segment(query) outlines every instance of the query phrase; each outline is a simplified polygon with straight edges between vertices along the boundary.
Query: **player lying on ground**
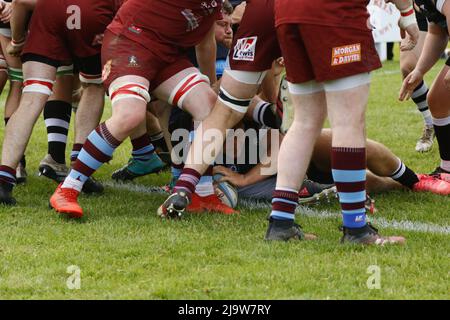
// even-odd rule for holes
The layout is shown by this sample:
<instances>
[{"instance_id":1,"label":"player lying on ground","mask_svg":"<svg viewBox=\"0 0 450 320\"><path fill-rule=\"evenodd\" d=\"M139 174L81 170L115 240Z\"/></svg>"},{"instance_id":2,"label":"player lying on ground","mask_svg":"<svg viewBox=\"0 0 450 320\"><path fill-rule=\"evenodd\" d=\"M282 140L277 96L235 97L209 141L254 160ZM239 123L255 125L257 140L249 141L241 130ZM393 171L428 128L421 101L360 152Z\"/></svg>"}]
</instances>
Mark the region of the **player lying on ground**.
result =
<instances>
[{"instance_id":1,"label":"player lying on ground","mask_svg":"<svg viewBox=\"0 0 450 320\"><path fill-rule=\"evenodd\" d=\"M424 76L436 63L448 45L450 26L450 1L446 0L432 2L430 1L417 0L416 3L419 7L424 8L423 12L427 17L430 22L423 50L416 67L405 79L399 97L401 101L406 100L414 95L414 90L423 80ZM441 71L435 80L431 89L428 95L428 101L430 110L433 117L434 128L439 147L441 161L440 165L433 174L444 179L450 180L450 83L450 57Z\"/></svg>"},{"instance_id":2,"label":"player lying on ground","mask_svg":"<svg viewBox=\"0 0 450 320\"><path fill-rule=\"evenodd\" d=\"M372 193L385 192L401 188L417 192L429 192L441 195L450 195L450 183L427 175L417 174L406 166L400 159L381 143L367 139L367 192ZM267 166L261 162L255 165L250 163L246 157L247 163L233 163L214 167L214 174L220 174L224 177L218 182L228 182L237 188L239 199L271 200L276 186L276 173L272 175L262 174L262 169ZM320 185L312 184L304 185L300 192L299 203L303 203L320 198L329 192L329 188L320 187L334 185L332 174L330 153L331 149L332 135L330 129L323 129L316 143L307 175L310 180L320 183ZM276 159L278 155L278 150L272 150L271 158ZM239 150L235 153L245 152L245 150ZM266 139L270 143L271 139Z\"/></svg>"}]
</instances>

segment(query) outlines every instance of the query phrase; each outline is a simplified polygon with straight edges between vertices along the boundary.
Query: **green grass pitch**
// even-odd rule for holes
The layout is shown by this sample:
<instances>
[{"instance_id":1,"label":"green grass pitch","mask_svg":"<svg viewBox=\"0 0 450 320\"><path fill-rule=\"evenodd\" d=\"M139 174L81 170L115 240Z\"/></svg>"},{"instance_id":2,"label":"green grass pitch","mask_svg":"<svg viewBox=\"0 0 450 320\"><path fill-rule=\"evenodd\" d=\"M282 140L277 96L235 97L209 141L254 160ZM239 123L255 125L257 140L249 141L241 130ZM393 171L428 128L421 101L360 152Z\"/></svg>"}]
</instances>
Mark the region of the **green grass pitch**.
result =
<instances>
[{"instance_id":1,"label":"green grass pitch","mask_svg":"<svg viewBox=\"0 0 450 320\"><path fill-rule=\"evenodd\" d=\"M44 125L41 118L36 127L27 151L29 178L27 185L16 188L15 193L19 206L12 208L0 207L0 299L421 299L450 299L450 198L426 194L395 192L375 196L379 211L375 217L385 234L401 234L408 238L404 247L368 248L340 245L338 203L334 201L302 210L297 219L307 231L316 233L320 237L316 242L290 243L264 243L263 237L266 230L268 209L251 209L240 207L241 215L232 217L214 214L189 216L182 221L161 221L156 215L156 209L164 199L163 195L144 193L110 187L99 197L82 196L80 201L88 212L87 217L80 222L65 220L48 209L48 200L57 185L36 175L38 163L46 153L46 137ZM412 102L402 104L396 101L401 78L397 61L386 63L383 69L374 73L368 113L368 135L388 146L412 168L419 172L429 172L437 166L439 158L436 145L428 154L416 154L414 147L422 128L422 120ZM127 142L116 153L111 163L101 168L96 177L103 181L110 181L110 174L128 160L131 145ZM161 185L168 181L170 175L164 174L139 179L134 183L142 186ZM67 285L73 275L66 269L74 264L80 271L80 289L72 290ZM368 285L378 274L379 289L369 289ZM427 77L428 85L440 69L442 62ZM370 266L376 266L379 273L370 273ZM4 126L0 127L0 137L3 141ZM109 105L105 109L105 117L111 113Z\"/></svg>"}]
</instances>

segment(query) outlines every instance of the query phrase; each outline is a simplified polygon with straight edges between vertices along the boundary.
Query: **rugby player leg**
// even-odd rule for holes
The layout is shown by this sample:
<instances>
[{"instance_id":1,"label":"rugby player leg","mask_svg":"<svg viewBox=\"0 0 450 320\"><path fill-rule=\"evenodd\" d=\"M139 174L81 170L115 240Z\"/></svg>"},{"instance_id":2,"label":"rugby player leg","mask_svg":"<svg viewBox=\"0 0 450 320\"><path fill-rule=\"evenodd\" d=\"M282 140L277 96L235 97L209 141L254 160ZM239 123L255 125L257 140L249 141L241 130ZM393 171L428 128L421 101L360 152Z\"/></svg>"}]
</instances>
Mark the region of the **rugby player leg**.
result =
<instances>
[{"instance_id":1,"label":"rugby player leg","mask_svg":"<svg viewBox=\"0 0 450 320\"><path fill-rule=\"evenodd\" d=\"M221 87L218 99L212 111L210 111L214 103L215 95L208 83L204 81L187 94L181 104L173 99L172 103L191 113L195 121L203 121L197 130L182 173L174 189L173 193L159 209L158 214L163 217L179 217L188 205L200 179L217 157L222 149L225 138L226 130L232 128L244 117L251 100L256 93L264 75L263 71L261 72L226 71L221 81ZM205 139L205 135L214 134L214 139ZM179 97L174 90L170 97ZM208 148L211 152L202 152ZM179 88L183 88L183 80ZM191 81L196 81L193 77ZM202 81L199 77L198 81Z\"/></svg>"},{"instance_id":2,"label":"rugby player leg","mask_svg":"<svg viewBox=\"0 0 450 320\"><path fill-rule=\"evenodd\" d=\"M403 163L402 160L384 145L374 140L368 139L366 143L367 149L367 181L366 186L369 193L376 193L402 188L418 192L428 191L436 194L445 195L450 192L448 183L424 174L417 174ZM314 166L323 172L331 173L331 161L330 152L332 148L332 134L330 129L323 129L321 134L316 143L312 159Z\"/></svg>"},{"instance_id":3,"label":"rugby player leg","mask_svg":"<svg viewBox=\"0 0 450 320\"><path fill-rule=\"evenodd\" d=\"M79 103L80 102L83 90L83 87L80 80L79 73L75 73L73 79L72 104L72 109L74 113L76 113L78 109ZM70 157L70 162L71 164L75 162L83 146L82 144L73 143L71 152ZM76 125L75 128L76 130Z\"/></svg>"},{"instance_id":4,"label":"rugby player leg","mask_svg":"<svg viewBox=\"0 0 450 320\"><path fill-rule=\"evenodd\" d=\"M147 112L146 117L146 122L147 132L150 137L152 144L154 144L155 148L159 149L159 152L168 152L168 148L166 143L165 140L165 136L163 130L163 128L159 120L153 113L149 112Z\"/></svg>"},{"instance_id":5,"label":"rugby player leg","mask_svg":"<svg viewBox=\"0 0 450 320\"><path fill-rule=\"evenodd\" d=\"M101 119L103 112L105 100L105 91L100 79L96 82L81 78L82 90L80 101L77 108L75 124L76 124L75 135L75 144L84 144L88 136L98 125Z\"/></svg>"},{"instance_id":6,"label":"rugby player leg","mask_svg":"<svg viewBox=\"0 0 450 320\"><path fill-rule=\"evenodd\" d=\"M105 100L105 90L103 86L101 75L101 67L100 56L94 56L96 57L81 59L77 57L77 61L83 61L78 68L80 71L80 81L82 88L80 100L77 109L75 123L75 133L74 146L83 146L89 134L97 127L100 122L103 112ZM84 193L91 194L95 193L98 194L103 192L104 188L101 183L94 179L93 177L89 177L85 182L82 189ZM71 164L73 165L76 158L74 154L71 158Z\"/></svg>"},{"instance_id":7,"label":"rugby player leg","mask_svg":"<svg viewBox=\"0 0 450 320\"><path fill-rule=\"evenodd\" d=\"M421 138L417 141L415 150L419 152L427 152L431 150L434 140L434 130L432 118L427 101L428 87L423 80L414 90L411 97L418 109L421 113L424 121L424 126ZM427 32L425 30L420 32L419 40L415 48L410 51L400 51L400 67L403 78L405 78L413 71L416 66L424 45L425 39Z\"/></svg>"},{"instance_id":8,"label":"rugby player leg","mask_svg":"<svg viewBox=\"0 0 450 320\"><path fill-rule=\"evenodd\" d=\"M450 171L450 145L448 137L450 133L450 110L446 100L449 96L450 78L448 74L450 61L447 61L445 66L436 79L428 95L428 99L429 107L433 117L434 128L439 147L441 159L441 163L432 174L438 178L450 181L449 175ZM445 29L433 24L429 24L429 33L426 39L423 51L416 67L406 78L403 83L399 96L400 101L407 100L412 94L414 88L422 81L424 76L438 60L441 54L445 49L448 43L448 35Z\"/></svg>"},{"instance_id":9,"label":"rugby player leg","mask_svg":"<svg viewBox=\"0 0 450 320\"><path fill-rule=\"evenodd\" d=\"M147 118L147 125L148 131L151 136L152 143L154 142L155 148L160 148L161 152L170 152L172 148L170 135L169 130L169 121L172 109L170 105L166 102L160 101L155 101L154 103L150 103L148 107L149 113L158 121L160 132L156 132L156 126L154 132L149 128L152 126L149 122L149 115ZM163 160L167 163L171 162L169 158ZM163 135L163 139L161 139L161 132Z\"/></svg>"},{"instance_id":10,"label":"rugby player leg","mask_svg":"<svg viewBox=\"0 0 450 320\"><path fill-rule=\"evenodd\" d=\"M391 237L383 239L366 221L366 192L365 188L366 172L365 112L368 99L370 78L369 72L381 66L376 53L371 34L366 30L349 32L343 29L304 24L299 25L281 24L277 30L286 64L291 93L295 105L303 105L304 100L299 101L296 96L306 92L313 95L319 92L321 101L310 101L321 108L320 113L314 117L316 124L308 118L304 121L312 126L308 129L314 136L309 135L307 140L300 133L292 144L300 141L307 146L304 157L300 162L300 173L304 174L308 165L316 139L319 135L322 127L318 124L325 116L327 110L333 132L332 143L332 173L337 188L342 209L344 229L343 242L371 244L381 244L403 242L404 238ZM296 199L300 181L295 185L278 184L274 195L272 216L282 219L290 220L290 226L282 229L281 225L277 228L280 232L273 232L274 227L269 226L268 235L279 234L283 230L283 237L273 236L274 240L290 240L289 229L295 234L293 227ZM291 164L296 160L292 160L280 165L286 169L286 178L293 175ZM347 62L350 57L357 58L355 62ZM336 56L329 62L330 52ZM333 40L328 36L333 32ZM305 80L315 80L305 84ZM310 113L318 112L313 109ZM287 134L291 133L292 127ZM339 57L341 51L343 56Z\"/></svg>"},{"instance_id":11,"label":"rugby player leg","mask_svg":"<svg viewBox=\"0 0 450 320\"><path fill-rule=\"evenodd\" d=\"M368 193L376 193L401 188L401 184L388 177L396 171L397 171L398 165L397 159L387 148L376 142L371 140L367 140L367 165L368 165L366 186ZM325 174L332 174L331 156L332 144L332 133L330 129L323 129L315 145L313 155L311 161L315 169ZM376 175L369 170L374 163L375 165L374 171L386 173L382 176Z\"/></svg>"},{"instance_id":12,"label":"rugby player leg","mask_svg":"<svg viewBox=\"0 0 450 320\"><path fill-rule=\"evenodd\" d=\"M15 112L19 105L22 91L23 79L22 67L22 63L19 58L11 56L7 54L5 58L8 68L7 74L9 74L10 83L9 92L6 101L5 106L5 110L4 119L6 125L14 112ZM25 156L23 156L16 170L17 183L25 183L27 175L25 167L26 167L26 163ZM7 45L10 41L10 38L0 34L0 42L2 50L6 50Z\"/></svg>"},{"instance_id":13,"label":"rugby player leg","mask_svg":"<svg viewBox=\"0 0 450 320\"><path fill-rule=\"evenodd\" d=\"M147 111L145 116L145 120L139 126L130 136L132 147L132 152L130 160L121 168L112 173L112 179L122 182L130 181L136 178L159 172L166 166L157 153L154 145L152 141L152 137L150 132L155 132L156 129L165 144L164 135L163 135L157 118L149 112ZM150 124L148 126L149 116L151 120Z\"/></svg>"},{"instance_id":14,"label":"rugby player leg","mask_svg":"<svg viewBox=\"0 0 450 320\"><path fill-rule=\"evenodd\" d=\"M39 174L60 183L67 176L68 168L66 165L65 154L70 123L72 112L72 103L73 81L74 76L73 71L73 65L68 66L62 66L57 69L57 76L53 94L45 104L43 115L47 131L48 150L47 154L41 161L39 165Z\"/></svg>"},{"instance_id":15,"label":"rugby player leg","mask_svg":"<svg viewBox=\"0 0 450 320\"><path fill-rule=\"evenodd\" d=\"M276 103L267 102L258 95L253 98L251 102L248 110L245 116L247 120L253 121L259 125L268 127L274 129L280 129L282 122L282 118L277 111L277 107Z\"/></svg>"},{"instance_id":16,"label":"rugby player leg","mask_svg":"<svg viewBox=\"0 0 450 320\"><path fill-rule=\"evenodd\" d=\"M278 26L277 33L284 59L287 63L286 68L289 81L289 90L294 111L294 120L282 142L278 157L278 169L277 182L272 199L272 209L266 234L265 239L269 241L280 241L314 239L315 236L306 234L295 222L295 213L299 199L299 191L303 183L307 169L309 165L315 142L320 134L326 115L326 98L323 85L315 81L312 65L297 26L296 24Z\"/></svg>"},{"instance_id":17,"label":"rugby player leg","mask_svg":"<svg viewBox=\"0 0 450 320\"><path fill-rule=\"evenodd\" d=\"M299 83L289 83L291 97L294 108L294 117L293 122L282 142L278 158L278 168L277 183L272 199L272 209L269 226L265 239L272 241L296 239L300 240L305 239L314 239L315 236L303 233L299 226L294 223L295 219L295 210L297 206L299 198L299 191L302 186L307 171L314 147L315 142L320 134L326 115L326 98L322 85L314 81Z\"/></svg>"},{"instance_id":18,"label":"rugby player leg","mask_svg":"<svg viewBox=\"0 0 450 320\"><path fill-rule=\"evenodd\" d=\"M271 70L266 75L261 86L261 92L253 98L248 109L246 116L247 120L252 120L261 125L276 129L280 129L282 122L282 118L277 111L277 104L279 103L280 95L280 87L282 79L281 74L284 69L284 61L282 57L273 62Z\"/></svg>"},{"instance_id":19,"label":"rugby player leg","mask_svg":"<svg viewBox=\"0 0 450 320\"><path fill-rule=\"evenodd\" d=\"M370 78L369 74L365 73L324 83L327 94L328 113L333 134L332 139L332 172L338 192L343 214L344 234L342 242L380 245L405 242L404 237L382 237L366 222L366 210L365 203L367 198L366 191L366 159L365 114L368 99Z\"/></svg>"},{"instance_id":20,"label":"rugby player leg","mask_svg":"<svg viewBox=\"0 0 450 320\"><path fill-rule=\"evenodd\" d=\"M112 115L106 122L102 123L94 130L90 133L69 174L50 199L50 205L58 212L73 218L81 218L83 215L83 210L78 203L78 196L86 182L103 164L111 160L113 154L117 147L138 128L145 123L145 119L147 104L150 100L149 89L149 81L142 76L130 75L116 77L109 86L109 91L112 102Z\"/></svg>"},{"instance_id":21,"label":"rugby player leg","mask_svg":"<svg viewBox=\"0 0 450 320\"><path fill-rule=\"evenodd\" d=\"M0 92L2 93L5 87L8 80L8 68L7 63L4 56L1 53L0 56Z\"/></svg>"},{"instance_id":22,"label":"rugby player leg","mask_svg":"<svg viewBox=\"0 0 450 320\"><path fill-rule=\"evenodd\" d=\"M407 189L416 192L429 192L440 195L450 195L450 183L441 180L429 175L416 173L402 162L403 161L384 145L378 142L371 140L367 140L367 167L373 174L380 178L384 178L389 177L390 179L386 181L386 190L397 187L392 182L394 181L401 185ZM370 179L368 182L368 188L369 192L376 187L375 183L372 187Z\"/></svg>"},{"instance_id":23,"label":"rugby player leg","mask_svg":"<svg viewBox=\"0 0 450 320\"><path fill-rule=\"evenodd\" d=\"M189 202L190 196L194 191L199 179L222 149L226 130L232 128L243 118L265 75L271 67L274 60L281 56L276 36L274 19L273 2L264 2L257 1L249 3L234 39L229 57L231 70L226 70L221 80L221 86L219 92L219 97L212 112L203 122L198 130L190 150L184 170L174 189L174 194L159 208L163 215L167 215L168 208L176 217L182 213ZM202 120L201 116L192 111L188 106L185 110L191 112L195 120ZM208 148L208 152L203 153Z\"/></svg>"},{"instance_id":24,"label":"rugby player leg","mask_svg":"<svg viewBox=\"0 0 450 320\"><path fill-rule=\"evenodd\" d=\"M432 112L434 126L437 140L438 141L441 160L440 166L435 170L434 174L438 177L450 182L450 106L448 102L450 98L450 58L436 79L429 93L428 98L431 114Z\"/></svg>"},{"instance_id":25,"label":"rugby player leg","mask_svg":"<svg viewBox=\"0 0 450 320\"><path fill-rule=\"evenodd\" d=\"M170 151L172 147L170 139L171 140L168 126L171 113L173 109L167 102L163 101L156 100L148 104L147 109L148 109L147 116L147 130L155 147L159 149L159 153L165 153ZM164 159L165 163L170 163L170 159Z\"/></svg>"},{"instance_id":26,"label":"rugby player leg","mask_svg":"<svg viewBox=\"0 0 450 320\"><path fill-rule=\"evenodd\" d=\"M2 154L2 164L0 167L0 183L4 193L0 200L0 202L14 205L15 201L11 196L12 189L16 182L15 175L15 170L22 157L31 135L33 128L49 97L52 93L53 86L56 76L56 67L36 61L28 61L23 64L24 80L24 87L22 97L18 108L11 117L5 132Z\"/></svg>"}]
</instances>

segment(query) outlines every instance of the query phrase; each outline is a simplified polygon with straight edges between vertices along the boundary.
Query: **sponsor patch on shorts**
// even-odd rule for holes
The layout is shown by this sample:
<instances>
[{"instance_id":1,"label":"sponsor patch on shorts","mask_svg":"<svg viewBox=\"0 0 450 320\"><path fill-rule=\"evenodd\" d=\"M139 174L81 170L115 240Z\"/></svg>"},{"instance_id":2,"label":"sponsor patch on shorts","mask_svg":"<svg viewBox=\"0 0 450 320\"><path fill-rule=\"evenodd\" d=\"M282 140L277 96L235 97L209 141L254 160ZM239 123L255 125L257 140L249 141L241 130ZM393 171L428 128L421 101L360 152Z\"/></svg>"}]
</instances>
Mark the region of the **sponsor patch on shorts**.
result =
<instances>
[{"instance_id":1,"label":"sponsor patch on shorts","mask_svg":"<svg viewBox=\"0 0 450 320\"><path fill-rule=\"evenodd\" d=\"M255 57L256 49L256 45L258 37L254 36L256 37L243 38L238 40L234 48L233 60L248 61L254 61Z\"/></svg>"},{"instance_id":2,"label":"sponsor patch on shorts","mask_svg":"<svg viewBox=\"0 0 450 320\"><path fill-rule=\"evenodd\" d=\"M102 73L102 81L105 82L108 78L111 72L112 68L112 60L108 60L106 64L104 66Z\"/></svg>"},{"instance_id":3,"label":"sponsor patch on shorts","mask_svg":"<svg viewBox=\"0 0 450 320\"><path fill-rule=\"evenodd\" d=\"M336 66L343 65L356 62L360 62L362 60L361 51L361 45L362 44L358 43L357 44L347 45L346 46L336 47L332 49L332 60L331 64L332 66Z\"/></svg>"}]
</instances>

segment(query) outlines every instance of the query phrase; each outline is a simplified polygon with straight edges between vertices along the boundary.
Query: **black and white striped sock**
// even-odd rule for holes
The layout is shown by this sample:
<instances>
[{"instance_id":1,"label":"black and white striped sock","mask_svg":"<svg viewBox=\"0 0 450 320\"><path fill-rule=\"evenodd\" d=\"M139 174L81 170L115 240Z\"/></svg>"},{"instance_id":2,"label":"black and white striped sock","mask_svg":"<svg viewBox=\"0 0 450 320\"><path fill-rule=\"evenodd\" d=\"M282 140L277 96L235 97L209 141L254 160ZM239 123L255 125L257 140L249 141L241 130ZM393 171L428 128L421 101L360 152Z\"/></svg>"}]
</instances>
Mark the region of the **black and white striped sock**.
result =
<instances>
[{"instance_id":1,"label":"black and white striped sock","mask_svg":"<svg viewBox=\"0 0 450 320\"><path fill-rule=\"evenodd\" d=\"M419 180L416 174L409 168L399 159L398 158L399 164L399 165L396 171L392 173L391 178L396 181L409 188L412 189L413 187Z\"/></svg>"},{"instance_id":2,"label":"black and white striped sock","mask_svg":"<svg viewBox=\"0 0 450 320\"><path fill-rule=\"evenodd\" d=\"M275 129L279 129L280 125L278 124L277 123L277 119L276 115L272 110L271 108L272 104L264 101L260 101L256 106L253 112L253 119L256 123Z\"/></svg>"},{"instance_id":3,"label":"black and white striped sock","mask_svg":"<svg viewBox=\"0 0 450 320\"><path fill-rule=\"evenodd\" d=\"M65 155L68 132L70 124L71 114L72 108L71 104L63 101L48 101L45 106L44 111L44 117L48 138L48 152L57 163L65 164Z\"/></svg>"},{"instance_id":4,"label":"black and white striped sock","mask_svg":"<svg viewBox=\"0 0 450 320\"><path fill-rule=\"evenodd\" d=\"M441 159L441 168L447 172L450 172L450 115L449 117L440 119L434 118L433 119L436 137L439 144L439 148Z\"/></svg>"},{"instance_id":5,"label":"black and white striped sock","mask_svg":"<svg viewBox=\"0 0 450 320\"><path fill-rule=\"evenodd\" d=\"M421 113L424 119L425 125L428 127L432 127L433 123L431 113L428 106L427 97L429 90L427 86L423 80L417 87L414 91L411 97L412 99L415 103L418 109Z\"/></svg>"}]
</instances>

